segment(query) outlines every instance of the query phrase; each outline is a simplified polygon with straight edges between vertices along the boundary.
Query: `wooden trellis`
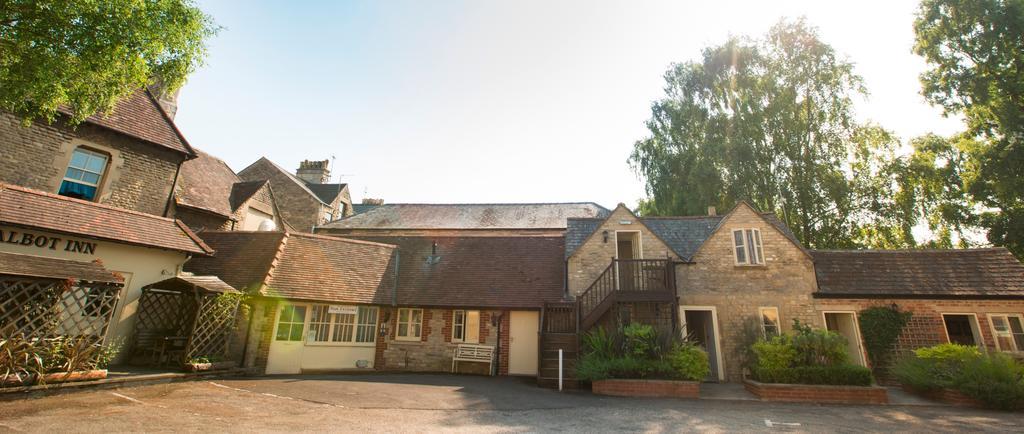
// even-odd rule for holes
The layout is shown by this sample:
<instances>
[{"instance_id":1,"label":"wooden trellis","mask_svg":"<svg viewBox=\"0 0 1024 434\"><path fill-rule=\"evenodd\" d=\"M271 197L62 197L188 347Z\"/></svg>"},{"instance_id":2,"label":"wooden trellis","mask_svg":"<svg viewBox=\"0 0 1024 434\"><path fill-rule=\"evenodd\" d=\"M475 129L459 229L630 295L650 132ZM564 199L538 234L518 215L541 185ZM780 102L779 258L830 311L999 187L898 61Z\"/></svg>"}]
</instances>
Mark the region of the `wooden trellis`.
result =
<instances>
[{"instance_id":1,"label":"wooden trellis","mask_svg":"<svg viewBox=\"0 0 1024 434\"><path fill-rule=\"evenodd\" d=\"M94 282L0 274L0 337L20 336L26 339L43 339L61 336L87 338L102 345L120 295L122 284Z\"/></svg>"},{"instance_id":2,"label":"wooden trellis","mask_svg":"<svg viewBox=\"0 0 1024 434\"><path fill-rule=\"evenodd\" d=\"M184 364L199 357L227 359L230 343L240 302L240 293L216 278L199 276L180 276L150 285L143 289L138 317L136 321L132 352L134 359L148 357L152 362L163 363L157 350L169 339L185 339L184 348L165 355L171 359L165 362Z\"/></svg>"}]
</instances>

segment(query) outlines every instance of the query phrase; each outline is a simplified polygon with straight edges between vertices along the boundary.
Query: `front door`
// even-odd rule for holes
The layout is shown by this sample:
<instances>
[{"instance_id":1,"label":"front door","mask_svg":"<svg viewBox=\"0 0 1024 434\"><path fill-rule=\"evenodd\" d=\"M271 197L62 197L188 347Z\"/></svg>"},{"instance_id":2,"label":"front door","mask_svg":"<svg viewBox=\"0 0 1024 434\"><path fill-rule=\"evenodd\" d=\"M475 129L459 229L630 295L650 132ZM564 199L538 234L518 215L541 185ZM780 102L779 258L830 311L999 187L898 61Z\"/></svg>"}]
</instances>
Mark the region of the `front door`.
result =
<instances>
[{"instance_id":1,"label":"front door","mask_svg":"<svg viewBox=\"0 0 1024 434\"><path fill-rule=\"evenodd\" d=\"M296 374L301 373L301 359L305 341L307 306L282 303L279 307L272 341L269 350L266 372L268 374Z\"/></svg>"},{"instance_id":2,"label":"front door","mask_svg":"<svg viewBox=\"0 0 1024 434\"><path fill-rule=\"evenodd\" d=\"M511 311L510 319L509 342L510 346L509 363L509 375L523 375L536 376L538 371L538 347L539 313L534 311Z\"/></svg>"},{"instance_id":3,"label":"front door","mask_svg":"<svg viewBox=\"0 0 1024 434\"><path fill-rule=\"evenodd\" d=\"M717 381L724 380L724 373L721 366L720 347L717 328L717 316L714 307L680 307L682 322L681 326L684 339L703 348L707 354L711 369L706 381Z\"/></svg>"},{"instance_id":4,"label":"front door","mask_svg":"<svg viewBox=\"0 0 1024 434\"><path fill-rule=\"evenodd\" d=\"M867 366L864 356L859 329L854 312L826 312L824 315L827 330L835 332L845 337L847 341L847 352L852 363L862 366Z\"/></svg>"},{"instance_id":5,"label":"front door","mask_svg":"<svg viewBox=\"0 0 1024 434\"><path fill-rule=\"evenodd\" d=\"M618 267L619 289L627 291L634 290L637 286L636 271L638 268L636 263L631 260L640 259L642 255L639 248L639 239L640 233L633 231L616 231L616 258L620 260Z\"/></svg>"}]
</instances>

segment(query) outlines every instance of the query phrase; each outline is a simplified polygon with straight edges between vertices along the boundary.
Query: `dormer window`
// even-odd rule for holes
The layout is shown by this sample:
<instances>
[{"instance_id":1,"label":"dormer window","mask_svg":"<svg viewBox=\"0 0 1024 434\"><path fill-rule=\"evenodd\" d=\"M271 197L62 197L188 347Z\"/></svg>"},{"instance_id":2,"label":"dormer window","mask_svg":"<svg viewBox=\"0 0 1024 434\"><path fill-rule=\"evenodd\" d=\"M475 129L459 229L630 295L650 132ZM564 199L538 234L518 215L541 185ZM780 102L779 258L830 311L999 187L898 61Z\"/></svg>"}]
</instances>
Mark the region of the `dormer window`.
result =
<instances>
[{"instance_id":1,"label":"dormer window","mask_svg":"<svg viewBox=\"0 0 1024 434\"><path fill-rule=\"evenodd\" d=\"M95 200L99 186L109 160L107 155L79 147L75 149L57 194L87 200Z\"/></svg>"},{"instance_id":2,"label":"dormer window","mask_svg":"<svg viewBox=\"0 0 1024 434\"><path fill-rule=\"evenodd\" d=\"M763 265L764 261L762 243L760 232L758 229L739 229L733 231L735 260L737 265Z\"/></svg>"}]
</instances>

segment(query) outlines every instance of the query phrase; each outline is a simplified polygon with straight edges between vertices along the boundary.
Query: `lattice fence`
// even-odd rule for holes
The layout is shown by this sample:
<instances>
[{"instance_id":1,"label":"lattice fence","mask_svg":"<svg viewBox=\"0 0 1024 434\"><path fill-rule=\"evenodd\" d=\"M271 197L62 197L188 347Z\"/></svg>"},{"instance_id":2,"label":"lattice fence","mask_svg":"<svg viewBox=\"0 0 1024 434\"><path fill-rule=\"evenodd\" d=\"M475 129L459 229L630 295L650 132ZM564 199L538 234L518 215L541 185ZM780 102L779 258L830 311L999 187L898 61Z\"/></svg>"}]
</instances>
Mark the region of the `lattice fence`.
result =
<instances>
[{"instance_id":1,"label":"lattice fence","mask_svg":"<svg viewBox=\"0 0 1024 434\"><path fill-rule=\"evenodd\" d=\"M228 356L231 335L232 335L241 298L232 294L216 295L210 294L201 298L199 311L186 353L186 361L199 357L210 357L215 356L223 359Z\"/></svg>"},{"instance_id":2,"label":"lattice fence","mask_svg":"<svg viewBox=\"0 0 1024 434\"><path fill-rule=\"evenodd\" d=\"M81 282L66 280L33 278L21 276L0 275L0 337L20 336L26 339L43 339L63 336L68 337L87 338L97 343L103 342L121 292L121 285L101 283Z\"/></svg>"}]
</instances>

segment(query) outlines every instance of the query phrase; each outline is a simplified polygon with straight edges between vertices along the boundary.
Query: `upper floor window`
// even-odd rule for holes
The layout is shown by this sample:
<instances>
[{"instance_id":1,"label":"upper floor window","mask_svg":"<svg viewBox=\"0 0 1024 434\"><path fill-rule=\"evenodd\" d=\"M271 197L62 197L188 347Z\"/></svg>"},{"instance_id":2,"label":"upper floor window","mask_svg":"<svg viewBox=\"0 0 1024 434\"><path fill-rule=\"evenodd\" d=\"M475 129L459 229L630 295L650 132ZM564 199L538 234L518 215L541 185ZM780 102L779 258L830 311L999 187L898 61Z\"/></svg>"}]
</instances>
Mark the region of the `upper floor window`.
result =
<instances>
[{"instance_id":1,"label":"upper floor window","mask_svg":"<svg viewBox=\"0 0 1024 434\"><path fill-rule=\"evenodd\" d=\"M58 194L70 197L88 200L95 200L99 185L109 160L108 156L103 154L79 147L74 150L59 190Z\"/></svg>"},{"instance_id":2,"label":"upper floor window","mask_svg":"<svg viewBox=\"0 0 1024 434\"><path fill-rule=\"evenodd\" d=\"M759 229L739 229L733 231L735 260L737 265L763 265L764 261L761 235Z\"/></svg>"}]
</instances>

